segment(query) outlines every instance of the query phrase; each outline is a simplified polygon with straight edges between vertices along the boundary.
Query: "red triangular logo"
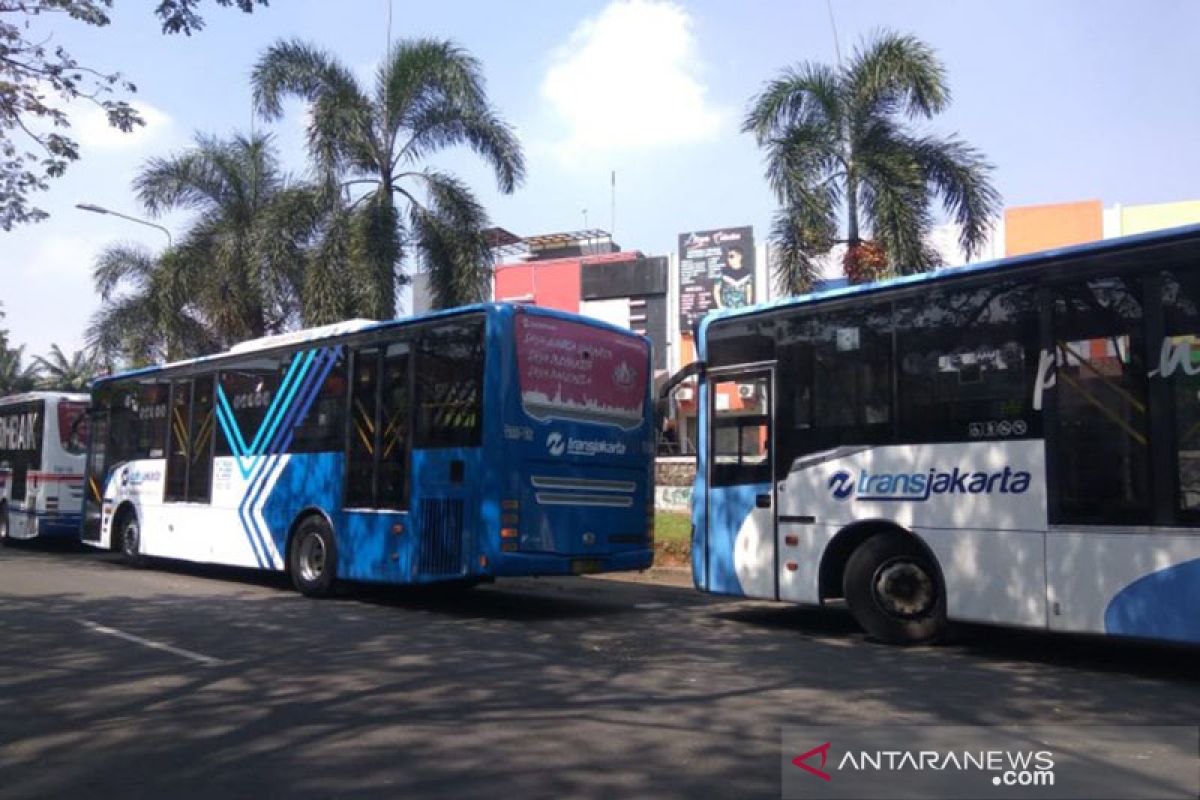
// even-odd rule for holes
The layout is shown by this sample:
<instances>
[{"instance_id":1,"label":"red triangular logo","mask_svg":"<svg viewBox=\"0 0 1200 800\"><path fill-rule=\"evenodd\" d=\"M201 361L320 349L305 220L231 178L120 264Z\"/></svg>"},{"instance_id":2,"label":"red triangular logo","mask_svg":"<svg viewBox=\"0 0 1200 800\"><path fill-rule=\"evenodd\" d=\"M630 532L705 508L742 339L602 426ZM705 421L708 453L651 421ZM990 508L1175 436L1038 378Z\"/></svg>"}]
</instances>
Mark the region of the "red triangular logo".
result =
<instances>
[{"instance_id":1,"label":"red triangular logo","mask_svg":"<svg viewBox=\"0 0 1200 800\"><path fill-rule=\"evenodd\" d=\"M820 768L824 768L831 742L827 742L793 759L792 764L826 781L830 781L832 777L821 769L808 765L805 761L816 754L820 754Z\"/></svg>"}]
</instances>

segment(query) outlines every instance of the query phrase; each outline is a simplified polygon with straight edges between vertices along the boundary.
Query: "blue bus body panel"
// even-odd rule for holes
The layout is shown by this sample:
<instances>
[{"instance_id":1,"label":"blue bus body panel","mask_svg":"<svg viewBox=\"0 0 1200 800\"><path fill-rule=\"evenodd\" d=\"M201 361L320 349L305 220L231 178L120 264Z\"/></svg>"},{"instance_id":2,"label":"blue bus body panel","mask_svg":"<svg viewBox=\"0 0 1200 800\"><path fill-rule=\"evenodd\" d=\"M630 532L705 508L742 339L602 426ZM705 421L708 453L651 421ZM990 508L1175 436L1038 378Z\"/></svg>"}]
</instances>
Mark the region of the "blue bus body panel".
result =
<instances>
[{"instance_id":1,"label":"blue bus body panel","mask_svg":"<svg viewBox=\"0 0 1200 800\"><path fill-rule=\"evenodd\" d=\"M1200 559L1188 561L1145 575L1123 589L1111 600L1104 615L1106 633L1193 643L1200 643Z\"/></svg>"},{"instance_id":2,"label":"blue bus body panel","mask_svg":"<svg viewBox=\"0 0 1200 800\"><path fill-rule=\"evenodd\" d=\"M746 595L736 572L736 550L739 533L756 506L756 495L771 492L771 483L762 483L710 488L710 512L713 523L708 532L708 569L709 591L721 594L740 596Z\"/></svg>"}]
</instances>

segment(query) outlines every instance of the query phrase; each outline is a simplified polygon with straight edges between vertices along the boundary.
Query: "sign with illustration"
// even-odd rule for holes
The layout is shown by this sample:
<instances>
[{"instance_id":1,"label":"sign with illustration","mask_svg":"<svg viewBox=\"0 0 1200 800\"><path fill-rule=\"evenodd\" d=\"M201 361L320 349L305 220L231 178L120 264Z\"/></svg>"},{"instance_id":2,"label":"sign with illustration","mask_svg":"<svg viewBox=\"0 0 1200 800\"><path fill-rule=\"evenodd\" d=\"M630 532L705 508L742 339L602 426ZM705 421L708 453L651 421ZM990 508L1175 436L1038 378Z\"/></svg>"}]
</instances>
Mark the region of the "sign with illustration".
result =
<instances>
[{"instance_id":1,"label":"sign with illustration","mask_svg":"<svg viewBox=\"0 0 1200 800\"><path fill-rule=\"evenodd\" d=\"M641 424L648 376L648 345L642 339L566 320L523 313L517 315L517 356L522 403L527 415L540 421L559 419L611 424L630 429Z\"/></svg>"},{"instance_id":2,"label":"sign with illustration","mask_svg":"<svg viewBox=\"0 0 1200 800\"><path fill-rule=\"evenodd\" d=\"M681 331L691 331L694 323L711 310L748 306L759 300L755 283L755 252L752 226L737 227L679 234L680 295L679 300Z\"/></svg>"}]
</instances>

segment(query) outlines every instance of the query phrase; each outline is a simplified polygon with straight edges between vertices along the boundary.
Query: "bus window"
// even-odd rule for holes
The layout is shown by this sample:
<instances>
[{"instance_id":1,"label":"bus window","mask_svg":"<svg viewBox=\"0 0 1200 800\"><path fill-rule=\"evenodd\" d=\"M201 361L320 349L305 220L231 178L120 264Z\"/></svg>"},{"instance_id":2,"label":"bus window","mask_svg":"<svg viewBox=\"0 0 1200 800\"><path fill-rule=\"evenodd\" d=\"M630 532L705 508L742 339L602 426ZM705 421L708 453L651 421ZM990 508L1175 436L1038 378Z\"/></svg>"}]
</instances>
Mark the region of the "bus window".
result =
<instances>
[{"instance_id":1,"label":"bus window","mask_svg":"<svg viewBox=\"0 0 1200 800\"><path fill-rule=\"evenodd\" d=\"M1200 514L1200 310L1197 299L1200 295L1200 272L1192 272L1164 273L1162 281L1162 294L1165 328L1165 338L1157 352L1152 347L1150 356L1158 355L1158 362L1150 364L1171 386L1177 461L1179 469L1178 510L1190 514Z\"/></svg>"},{"instance_id":2,"label":"bus window","mask_svg":"<svg viewBox=\"0 0 1200 800\"><path fill-rule=\"evenodd\" d=\"M407 474L409 435L409 423L411 408L409 397L409 347L407 343L393 343L386 348L383 355L383 382L381 387L379 451L378 505L389 508L407 508Z\"/></svg>"},{"instance_id":3,"label":"bus window","mask_svg":"<svg viewBox=\"0 0 1200 800\"><path fill-rule=\"evenodd\" d=\"M60 444L66 452L76 455L85 453L88 434L87 404L83 402L73 402L62 400L57 404L57 419Z\"/></svg>"},{"instance_id":4,"label":"bus window","mask_svg":"<svg viewBox=\"0 0 1200 800\"><path fill-rule=\"evenodd\" d=\"M1139 283L1115 277L1076 283L1056 289L1053 305L1053 335L1056 364L1056 426L1054 448L1057 459L1058 518L1051 522L1090 522L1101 524L1150 521L1150 500L1146 369L1144 361L1143 310Z\"/></svg>"},{"instance_id":5,"label":"bus window","mask_svg":"<svg viewBox=\"0 0 1200 800\"><path fill-rule=\"evenodd\" d=\"M377 346L356 351L353 360L353 383L351 389L351 412L349 451L346 473L345 503L346 507L372 507L375 503L375 462L379 416L377 412L380 350Z\"/></svg>"},{"instance_id":6,"label":"bus window","mask_svg":"<svg viewBox=\"0 0 1200 800\"><path fill-rule=\"evenodd\" d=\"M190 422L190 447L188 472L187 501L209 503L212 471L212 446L215 423L213 408L213 375L198 376L194 382Z\"/></svg>"},{"instance_id":7,"label":"bus window","mask_svg":"<svg viewBox=\"0 0 1200 800\"><path fill-rule=\"evenodd\" d=\"M712 383L713 420L712 431L712 464L713 486L723 486L767 482L771 480L770 450L771 446L771 393L770 372L759 372L723 378Z\"/></svg>"},{"instance_id":8,"label":"bus window","mask_svg":"<svg viewBox=\"0 0 1200 800\"><path fill-rule=\"evenodd\" d=\"M997 284L964 291L935 290L896 305L898 371L899 426L905 441L948 442L987 439L1033 438L1041 436L1040 417L1031 407L1032 387L1040 350L1038 309L1034 289L1028 285Z\"/></svg>"},{"instance_id":9,"label":"bus window","mask_svg":"<svg viewBox=\"0 0 1200 800\"><path fill-rule=\"evenodd\" d=\"M857 308L816 315L812 329L814 366L813 407L815 435L814 446L825 447L852 444L882 444L892 441L892 421L892 316L890 303L878 303Z\"/></svg>"},{"instance_id":10,"label":"bus window","mask_svg":"<svg viewBox=\"0 0 1200 800\"><path fill-rule=\"evenodd\" d=\"M480 321L441 326L423 334L417 356L416 371L416 404L417 414L414 446L421 448L456 447L472 447L480 445L482 432L482 387L484 363L483 348L483 327Z\"/></svg>"},{"instance_id":11,"label":"bus window","mask_svg":"<svg viewBox=\"0 0 1200 800\"><path fill-rule=\"evenodd\" d=\"M169 416L170 432L164 501L210 502L213 430L214 426L213 401L213 376L205 375L173 382Z\"/></svg>"}]
</instances>

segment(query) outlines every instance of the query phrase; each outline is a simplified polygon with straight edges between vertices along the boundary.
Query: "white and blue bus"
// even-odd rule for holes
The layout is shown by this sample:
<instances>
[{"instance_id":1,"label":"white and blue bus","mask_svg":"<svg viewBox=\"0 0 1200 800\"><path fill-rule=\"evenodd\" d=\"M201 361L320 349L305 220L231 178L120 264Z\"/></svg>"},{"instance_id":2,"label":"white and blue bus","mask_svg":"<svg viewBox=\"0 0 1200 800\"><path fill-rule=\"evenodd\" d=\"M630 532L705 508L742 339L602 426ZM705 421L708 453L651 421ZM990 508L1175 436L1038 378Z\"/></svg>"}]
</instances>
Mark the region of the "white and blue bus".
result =
<instances>
[{"instance_id":1,"label":"white and blue bus","mask_svg":"<svg viewBox=\"0 0 1200 800\"><path fill-rule=\"evenodd\" d=\"M88 402L87 394L37 391L0 398L0 543L42 537L78 540L83 496L84 463L87 435L85 414Z\"/></svg>"},{"instance_id":2,"label":"white and blue bus","mask_svg":"<svg viewBox=\"0 0 1200 800\"><path fill-rule=\"evenodd\" d=\"M879 639L900 643L932 640L953 620L1200 643L1200 227L1188 227L842 289L706 316L699 325L700 449L693 501L693 566L696 587L707 592L818 605L844 600L861 627Z\"/></svg>"},{"instance_id":3,"label":"white and blue bus","mask_svg":"<svg viewBox=\"0 0 1200 800\"><path fill-rule=\"evenodd\" d=\"M490 304L389 322L353 321L243 343L222 354L103 378L94 384L88 474L91 487L83 541L119 551L136 564L148 556L288 571L297 589L312 596L327 594L337 579L391 583L475 582L500 576L563 575L647 568L653 553L653 409L649 394L650 346L646 338L595 320L529 307Z\"/></svg>"}]
</instances>

